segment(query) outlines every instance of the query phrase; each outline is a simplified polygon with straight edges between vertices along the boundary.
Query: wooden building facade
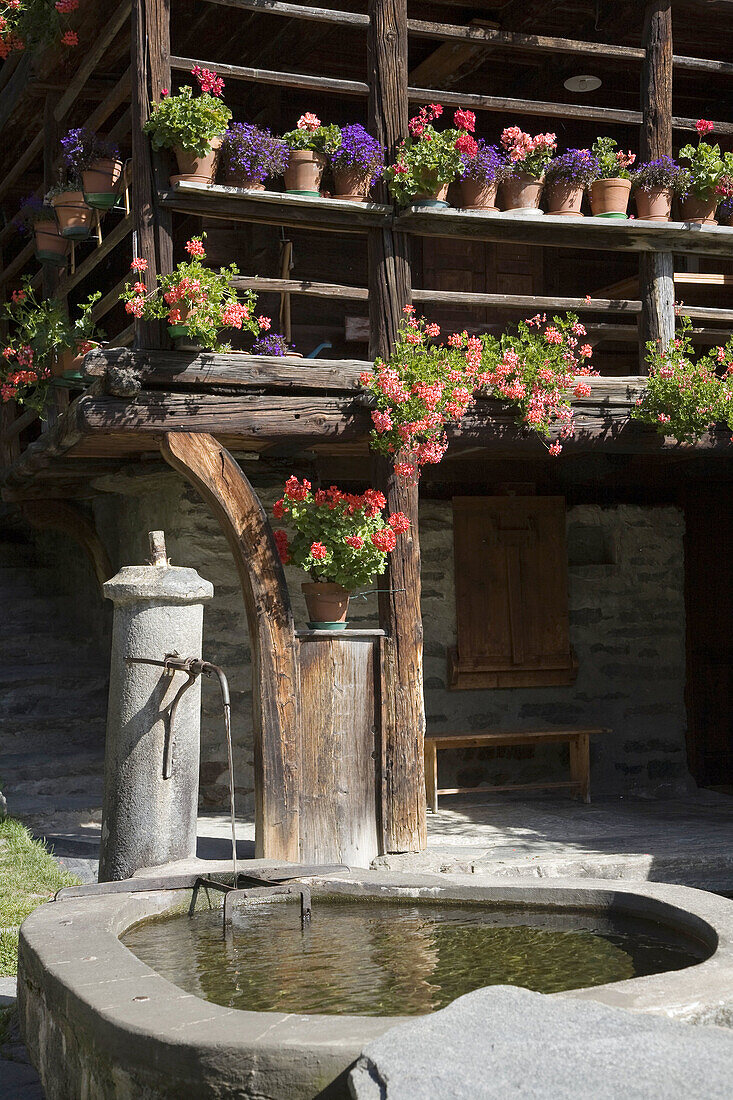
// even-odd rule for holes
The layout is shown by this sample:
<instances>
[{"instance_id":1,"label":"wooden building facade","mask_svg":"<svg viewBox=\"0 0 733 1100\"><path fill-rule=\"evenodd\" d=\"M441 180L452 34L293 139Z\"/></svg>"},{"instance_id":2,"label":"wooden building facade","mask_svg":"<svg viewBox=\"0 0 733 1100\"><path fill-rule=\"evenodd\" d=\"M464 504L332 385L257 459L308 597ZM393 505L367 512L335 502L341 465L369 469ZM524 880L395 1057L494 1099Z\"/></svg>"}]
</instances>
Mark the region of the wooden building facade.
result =
<instances>
[{"instance_id":1,"label":"wooden building facade","mask_svg":"<svg viewBox=\"0 0 733 1100\"><path fill-rule=\"evenodd\" d=\"M419 850L425 846L423 647L419 499L454 503L456 635L446 674L449 688L487 693L573 685L577 670L568 620L564 510L566 506L676 507L687 516L687 722L690 766L697 782L722 785L732 782L730 680L711 671L729 663L717 635L731 602L730 581L721 579L716 599L701 600L704 581L730 543L731 433L714 430L693 446L682 446L629 419L644 384L643 343L674 335L675 303L684 301L698 347L725 342L733 330L733 227L474 215L458 210L395 209L380 185L370 204L168 182L171 165L141 131L152 102L199 64L222 75L234 117L283 132L307 109L329 122L363 122L393 156L415 105L431 101L474 110L480 135L494 141L505 124L556 129L563 147L586 146L605 132L646 159L674 152L694 134L696 118L710 117L723 148L733 148L733 3L651 0L645 3L406 0L343 0L336 9L270 0L122 0L112 8L87 3L78 57L14 55L0 70L0 116L7 151L0 195L7 222L0 232L2 291L8 297L23 272L34 271L33 246L16 242L12 219L21 196L49 188L55 176L61 132L79 124L106 132L129 154L124 203L105 216L92 243L77 246L68 270L35 274L35 283L70 306L97 288L104 292L94 312L108 332L108 347L87 357L85 386L59 391L44 421L8 403L0 408L0 460L4 500L25 510L29 521L65 528L99 556L98 536L86 518L99 480L128 470L155 471L163 459L193 486L218 518L240 573L253 652L256 803L260 854L296 859L302 838L303 728L316 703L301 691L305 668L286 587L260 500L232 454L256 456L259 469L313 474L326 483L374 484L412 521L380 593L371 702L374 712L379 851ZM493 402L480 401L450 435L449 455L416 486L401 481L368 451L369 415L357 379L366 362L390 354L404 304L410 302L443 325L493 333L534 312L573 309L586 324L599 372L590 397L576 401L576 434L558 461ZM252 289L301 352L330 348L328 355L299 361L255 358L244 348L222 356L174 350L162 327L130 323L118 299L133 254L148 260L148 285L180 259L185 240L205 229L210 263L239 265L238 287ZM497 545L494 562L477 556L482 531L524 526L538 539L523 561L524 589L510 581L512 552ZM598 75L602 85L580 101L564 84L577 72ZM475 607L460 591L473 566L483 595ZM540 613L531 593L549 593Z\"/></svg>"}]
</instances>

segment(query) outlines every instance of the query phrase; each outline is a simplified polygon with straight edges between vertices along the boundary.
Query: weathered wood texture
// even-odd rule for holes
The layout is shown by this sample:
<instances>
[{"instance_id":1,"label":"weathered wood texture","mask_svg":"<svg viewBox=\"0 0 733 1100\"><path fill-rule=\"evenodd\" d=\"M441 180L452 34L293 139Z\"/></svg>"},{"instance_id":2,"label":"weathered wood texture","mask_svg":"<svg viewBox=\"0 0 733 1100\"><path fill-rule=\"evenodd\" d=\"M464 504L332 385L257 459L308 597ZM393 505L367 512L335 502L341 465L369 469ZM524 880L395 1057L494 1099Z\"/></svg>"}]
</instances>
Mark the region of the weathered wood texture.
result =
<instances>
[{"instance_id":1,"label":"weathered wood texture","mask_svg":"<svg viewBox=\"0 0 733 1100\"><path fill-rule=\"evenodd\" d=\"M92 45L80 55L80 64L61 98L57 101L54 114L57 121L62 122L113 41L130 17L131 9L130 0L122 0L111 13L108 21Z\"/></svg>"},{"instance_id":2,"label":"weathered wood texture","mask_svg":"<svg viewBox=\"0 0 733 1100\"><path fill-rule=\"evenodd\" d=\"M109 556L93 521L78 508L64 501L56 500L39 500L22 504L21 510L24 518L33 528L60 531L67 535L79 545L87 556L93 569L101 592L103 584L112 577L114 571Z\"/></svg>"},{"instance_id":3,"label":"weathered wood texture","mask_svg":"<svg viewBox=\"0 0 733 1100\"><path fill-rule=\"evenodd\" d=\"M672 72L673 68L672 13L670 0L652 0L646 4L643 35L645 54L641 82L641 104L643 119L640 137L640 160L643 162L672 154ZM640 360L644 364L647 341L656 341L664 347L674 338L675 328L674 297L674 259L671 252L639 254L640 295L643 305L640 327Z\"/></svg>"},{"instance_id":4,"label":"weathered wood texture","mask_svg":"<svg viewBox=\"0 0 733 1100\"><path fill-rule=\"evenodd\" d=\"M329 637L319 636L324 632L302 633L299 638L300 684L300 858L307 863L343 862L351 866L366 867L382 851L378 825L377 784L379 731L380 719L376 712L375 691L375 647L379 648L379 639L365 632L349 632Z\"/></svg>"},{"instance_id":5,"label":"weathered wood texture","mask_svg":"<svg viewBox=\"0 0 733 1100\"><path fill-rule=\"evenodd\" d=\"M292 615L285 579L270 527L260 501L235 459L209 434L165 434L160 447L165 460L194 486L217 518L231 549L240 580L248 620L252 658L252 676L256 833L255 850L258 857L299 861L298 743L298 718L299 670Z\"/></svg>"},{"instance_id":6,"label":"weathered wood texture","mask_svg":"<svg viewBox=\"0 0 733 1100\"><path fill-rule=\"evenodd\" d=\"M379 593L380 626L388 632L382 667L382 836L385 851L421 851L427 844L425 809L423 743L425 724L422 663L423 633L420 602L421 588L417 485L396 477L390 462L379 458L374 464L376 486L384 492L389 512L402 512L410 519L410 530L398 539ZM367 51L369 87L368 119L371 132L384 144L391 159L398 144L407 134L408 109L407 86L407 0L369 0ZM370 231L368 240L370 356L390 357L404 305L411 301L409 241L405 235L387 228Z\"/></svg>"}]
</instances>

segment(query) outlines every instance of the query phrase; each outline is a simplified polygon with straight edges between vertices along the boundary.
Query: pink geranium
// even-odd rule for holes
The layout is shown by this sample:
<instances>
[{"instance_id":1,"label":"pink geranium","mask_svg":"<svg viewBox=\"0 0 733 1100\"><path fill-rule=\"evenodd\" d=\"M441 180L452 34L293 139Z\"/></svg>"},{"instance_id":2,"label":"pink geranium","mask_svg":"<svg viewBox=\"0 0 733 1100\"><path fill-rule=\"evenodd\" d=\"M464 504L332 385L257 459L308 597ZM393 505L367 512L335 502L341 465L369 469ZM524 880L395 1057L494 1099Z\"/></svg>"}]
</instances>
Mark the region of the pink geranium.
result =
<instances>
[{"instance_id":1,"label":"pink geranium","mask_svg":"<svg viewBox=\"0 0 733 1100\"><path fill-rule=\"evenodd\" d=\"M313 112L305 112L298 120L297 125L297 129L312 132L316 131L321 125L321 121Z\"/></svg>"}]
</instances>

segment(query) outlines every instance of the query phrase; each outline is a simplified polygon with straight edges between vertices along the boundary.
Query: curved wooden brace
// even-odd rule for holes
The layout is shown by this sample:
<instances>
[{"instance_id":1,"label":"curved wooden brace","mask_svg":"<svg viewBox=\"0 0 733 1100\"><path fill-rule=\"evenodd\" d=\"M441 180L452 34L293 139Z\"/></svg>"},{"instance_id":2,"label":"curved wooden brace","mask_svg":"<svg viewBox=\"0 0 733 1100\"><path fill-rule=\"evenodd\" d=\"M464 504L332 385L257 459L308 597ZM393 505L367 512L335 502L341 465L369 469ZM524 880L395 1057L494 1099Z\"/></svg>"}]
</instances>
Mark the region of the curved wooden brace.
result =
<instances>
[{"instance_id":1,"label":"curved wooden brace","mask_svg":"<svg viewBox=\"0 0 733 1100\"><path fill-rule=\"evenodd\" d=\"M21 506L21 512L26 521L34 528L59 530L65 533L77 542L85 552L93 568L100 587L112 576L114 571L110 559L93 522L80 510L67 502L56 500L35 500L24 502Z\"/></svg>"},{"instance_id":2,"label":"curved wooden brace","mask_svg":"<svg viewBox=\"0 0 733 1100\"><path fill-rule=\"evenodd\" d=\"M249 481L230 453L209 434L167 433L160 446L164 459L194 486L218 520L231 549L241 584L247 615L251 643L253 680L253 719L256 822L256 857L299 861L298 663L292 613L283 570L265 512Z\"/></svg>"}]
</instances>

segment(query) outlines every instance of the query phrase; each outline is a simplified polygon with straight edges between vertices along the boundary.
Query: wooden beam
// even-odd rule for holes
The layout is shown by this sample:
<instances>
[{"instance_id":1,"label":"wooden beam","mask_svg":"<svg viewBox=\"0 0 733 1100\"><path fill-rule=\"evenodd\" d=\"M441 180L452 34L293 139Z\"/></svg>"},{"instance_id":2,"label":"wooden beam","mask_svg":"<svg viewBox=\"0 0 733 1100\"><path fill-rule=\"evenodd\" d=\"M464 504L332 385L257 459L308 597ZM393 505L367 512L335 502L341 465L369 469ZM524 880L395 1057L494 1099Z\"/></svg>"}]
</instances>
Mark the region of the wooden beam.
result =
<instances>
[{"instance_id":1,"label":"wooden beam","mask_svg":"<svg viewBox=\"0 0 733 1100\"><path fill-rule=\"evenodd\" d=\"M644 10L643 41L645 52L641 83L641 103L643 118L640 139L640 158L642 162L672 154L672 14L670 0L649 0ZM639 329L640 363L645 365L647 342L653 342L665 349L675 335L675 315L674 258L671 252L640 253L639 260L639 279L642 310Z\"/></svg>"},{"instance_id":2,"label":"wooden beam","mask_svg":"<svg viewBox=\"0 0 733 1100\"><path fill-rule=\"evenodd\" d=\"M381 656L382 747L381 758L381 822L383 851L421 851L427 845L423 749L425 722L423 693L421 593L417 484L396 477L391 462L378 458L374 463L375 485L384 492L389 512L403 512L410 521L410 530L399 539L378 592L380 625L387 633ZM406 136L408 116L407 75L407 0L368 0L367 62L369 81L368 121L370 130L383 144L392 160L399 142ZM368 273L371 356L389 357L395 343L404 305L411 301L411 279L408 237L387 227L370 231L368 238Z\"/></svg>"},{"instance_id":3,"label":"wooden beam","mask_svg":"<svg viewBox=\"0 0 733 1100\"><path fill-rule=\"evenodd\" d=\"M87 119L85 126L90 129L95 131L99 130L119 106L130 99L131 85L131 70L129 66L107 95Z\"/></svg>"},{"instance_id":4,"label":"wooden beam","mask_svg":"<svg viewBox=\"0 0 733 1100\"><path fill-rule=\"evenodd\" d=\"M38 500L22 504L21 510L24 518L33 528L60 531L65 533L79 545L88 557L98 583L101 594L103 584L112 577L114 572L109 556L102 542L95 524L84 512L70 504L56 500Z\"/></svg>"},{"instance_id":5,"label":"wooden beam","mask_svg":"<svg viewBox=\"0 0 733 1100\"><path fill-rule=\"evenodd\" d=\"M203 66L231 80L239 80L319 92L331 92L338 95L367 97L369 87L364 82L311 75L268 70L175 56L170 57L171 67L176 70L190 71L195 65Z\"/></svg>"},{"instance_id":6,"label":"wooden beam","mask_svg":"<svg viewBox=\"0 0 733 1100\"><path fill-rule=\"evenodd\" d=\"M127 215L121 219L115 227L103 239L101 244L96 247L74 271L61 280L58 286L57 293L60 297L66 296L70 290L90 274L107 255L132 232L134 225L132 215Z\"/></svg>"},{"instance_id":7,"label":"wooden beam","mask_svg":"<svg viewBox=\"0 0 733 1100\"><path fill-rule=\"evenodd\" d=\"M57 104L54 113L56 120L61 123L78 97L82 89L111 44L130 16L131 5L130 0L120 0L119 4L112 12L108 20L103 26L93 45L82 54L80 64L68 85L66 91Z\"/></svg>"},{"instance_id":8,"label":"wooden beam","mask_svg":"<svg viewBox=\"0 0 733 1100\"><path fill-rule=\"evenodd\" d=\"M12 165L0 182L0 200L4 197L10 188L25 172L29 165L43 154L43 134L42 129L30 142L24 151Z\"/></svg>"},{"instance_id":9,"label":"wooden beam","mask_svg":"<svg viewBox=\"0 0 733 1100\"><path fill-rule=\"evenodd\" d=\"M29 51L25 51L20 60L15 66L11 76L0 95L0 132L4 128L32 79L33 54Z\"/></svg>"},{"instance_id":10,"label":"wooden beam","mask_svg":"<svg viewBox=\"0 0 733 1100\"><path fill-rule=\"evenodd\" d=\"M427 57L408 74L412 85L437 84L442 88L449 89L479 68L495 46L483 42L475 42L468 38L445 40ZM487 20L473 19L468 26L487 25L496 29L499 24Z\"/></svg>"},{"instance_id":11,"label":"wooden beam","mask_svg":"<svg viewBox=\"0 0 733 1100\"><path fill-rule=\"evenodd\" d=\"M10 281L23 270L35 255L35 242L31 239L5 268L0 271L0 285L3 285Z\"/></svg>"},{"instance_id":12,"label":"wooden beam","mask_svg":"<svg viewBox=\"0 0 733 1100\"><path fill-rule=\"evenodd\" d=\"M216 517L232 552L240 581L248 620L252 669L252 719L254 742L256 857L299 861L299 760L298 715L299 673L293 618L283 570L262 504L236 461L210 434L164 434L160 448L166 461L191 483Z\"/></svg>"}]
</instances>

